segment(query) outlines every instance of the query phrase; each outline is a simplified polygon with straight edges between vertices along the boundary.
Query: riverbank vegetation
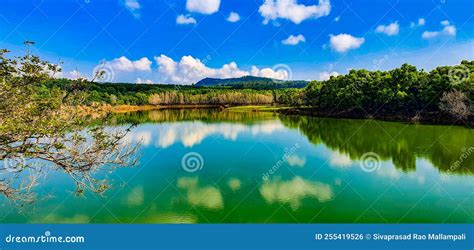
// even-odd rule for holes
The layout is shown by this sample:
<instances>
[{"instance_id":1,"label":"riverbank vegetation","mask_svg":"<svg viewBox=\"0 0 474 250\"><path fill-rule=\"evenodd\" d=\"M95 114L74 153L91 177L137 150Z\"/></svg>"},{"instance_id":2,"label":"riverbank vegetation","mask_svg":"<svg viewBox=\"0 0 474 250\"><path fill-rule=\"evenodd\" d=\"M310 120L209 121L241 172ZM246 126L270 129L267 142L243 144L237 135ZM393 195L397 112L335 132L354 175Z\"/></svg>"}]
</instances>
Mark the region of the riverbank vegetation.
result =
<instances>
[{"instance_id":1,"label":"riverbank vegetation","mask_svg":"<svg viewBox=\"0 0 474 250\"><path fill-rule=\"evenodd\" d=\"M51 64L32 55L10 58L7 50L0 50L0 160L3 164L0 172L12 177L0 181L0 193L10 198L31 201L29 191L35 184L38 172L43 171L35 165L44 163L69 175L76 184L78 193L82 193L86 189L101 193L108 187L106 181L94 179L93 174L106 166L111 168L135 165L135 145L124 144L123 139L129 130L105 131L106 122L97 123L90 114L99 111L101 119L109 112L123 112L145 110L163 107L215 107L232 112L224 112L224 119L244 119L243 115L252 116L261 111L289 112L336 116L371 117L388 116L419 120L426 116L442 118L458 124L473 124L474 70L474 61L462 61L460 65L438 67L429 73L407 64L389 71L351 70L348 74L330 78L326 81L313 81L305 88L249 89L236 89L229 87L209 87L112 83L100 83L85 79L74 80L54 77L62 69L57 65ZM26 183L16 181L19 176L25 176L25 170L31 178ZM151 112L154 120L168 119L160 113ZM402 165L406 168L413 166L412 162ZM146 117L136 116L137 122ZM95 72L98 77L103 72Z\"/></svg>"},{"instance_id":2,"label":"riverbank vegetation","mask_svg":"<svg viewBox=\"0 0 474 250\"><path fill-rule=\"evenodd\" d=\"M462 61L460 65L439 67L429 72L419 70L414 66L405 64L398 68L388 71L351 70L348 74L333 77L325 81L312 81L306 88L266 89L262 90L254 89L235 89L227 87L204 87L188 86L106 83L89 82L84 86L89 95L87 99L88 103L101 103L113 105L205 105L239 106L244 105L276 105L294 107L290 112L318 115L362 118L373 117L379 118L396 117L402 119L422 120L428 118L442 118L446 120L472 120L474 89L474 61ZM48 84L65 88L70 84L70 80L64 79L54 79Z\"/></svg>"},{"instance_id":3,"label":"riverbank vegetation","mask_svg":"<svg viewBox=\"0 0 474 250\"><path fill-rule=\"evenodd\" d=\"M122 111L126 111L130 106L132 110L141 110L136 106L142 106L151 109L155 106L179 107L188 105L195 106L249 106L256 105L293 107L283 112L327 116L363 118L381 118L394 117L398 119L422 121L428 117L432 119L434 117L446 120L473 121L474 75L474 61L462 61L460 65L438 67L429 72L418 69L414 66L405 64L398 68L388 71L351 70L345 75L334 76L325 81L312 81L304 88L247 88L227 86L200 87L193 85L145 84L110 83L101 83L84 79L74 80L52 77L36 83L37 93L44 93L58 91L68 92L72 89L78 89L84 94L83 105L96 107L103 106L120 106Z\"/></svg>"},{"instance_id":4,"label":"riverbank vegetation","mask_svg":"<svg viewBox=\"0 0 474 250\"><path fill-rule=\"evenodd\" d=\"M176 85L156 84L137 84L115 83L107 83L87 82L82 86L84 90L88 92L88 97L86 101L90 105L94 103L98 103L116 105L218 105L259 105L282 104L303 105L302 97L303 89L296 89L292 88L267 90L245 89L236 89L225 87L203 87ZM63 89L67 89L70 84L71 80L67 79L52 79L44 85L50 88L57 87Z\"/></svg>"},{"instance_id":5,"label":"riverbank vegetation","mask_svg":"<svg viewBox=\"0 0 474 250\"><path fill-rule=\"evenodd\" d=\"M404 115L412 117L426 113L436 113L440 115L449 115L455 118L466 119L473 113L474 83L474 61L462 61L460 65L439 67L429 72L419 70L413 66L405 64L398 68L388 71L351 70L347 75L341 75L322 82L311 82L304 92L306 105L317 108L317 112L338 114L350 113L362 116L369 115L373 116L384 115Z\"/></svg>"}]
</instances>

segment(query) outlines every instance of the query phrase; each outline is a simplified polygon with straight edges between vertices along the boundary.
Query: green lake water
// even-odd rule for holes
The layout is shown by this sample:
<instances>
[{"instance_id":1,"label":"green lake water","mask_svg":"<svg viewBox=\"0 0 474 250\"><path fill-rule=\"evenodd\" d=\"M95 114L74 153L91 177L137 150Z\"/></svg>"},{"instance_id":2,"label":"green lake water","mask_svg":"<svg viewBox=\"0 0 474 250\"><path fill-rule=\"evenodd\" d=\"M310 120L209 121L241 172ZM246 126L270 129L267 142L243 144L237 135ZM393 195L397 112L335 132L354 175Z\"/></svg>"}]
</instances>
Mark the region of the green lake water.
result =
<instances>
[{"instance_id":1,"label":"green lake water","mask_svg":"<svg viewBox=\"0 0 474 250\"><path fill-rule=\"evenodd\" d=\"M215 110L191 110L187 109L140 112L114 116L116 126L124 126L133 122L139 123L126 138L130 142L141 141L139 165L132 168L117 169L106 174L111 186L103 196L87 193L83 196L75 195L75 185L66 174L50 170L35 187L38 199L34 204L20 206L1 196L0 222L5 223L399 223L474 223L474 130L457 126L416 125L370 120L354 120L288 116L271 113L253 112L227 112Z\"/></svg>"}]
</instances>

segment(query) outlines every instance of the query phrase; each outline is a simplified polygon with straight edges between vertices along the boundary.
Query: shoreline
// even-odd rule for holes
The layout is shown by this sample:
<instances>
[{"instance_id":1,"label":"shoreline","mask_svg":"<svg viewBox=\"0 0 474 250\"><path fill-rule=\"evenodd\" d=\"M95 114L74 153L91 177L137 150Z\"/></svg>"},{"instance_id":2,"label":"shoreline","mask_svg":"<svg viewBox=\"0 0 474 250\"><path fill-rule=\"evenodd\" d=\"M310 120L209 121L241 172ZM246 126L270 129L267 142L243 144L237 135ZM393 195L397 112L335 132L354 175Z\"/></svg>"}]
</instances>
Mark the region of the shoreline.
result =
<instances>
[{"instance_id":1,"label":"shoreline","mask_svg":"<svg viewBox=\"0 0 474 250\"><path fill-rule=\"evenodd\" d=\"M434 125L456 125L463 126L469 128L474 128L474 117L472 116L465 120L458 119L439 114L440 113L424 113L419 115L407 114L377 114L373 115L363 114L352 112L341 113L329 112L318 110L314 108L291 108L289 109L280 111L279 113L287 115L304 115L316 117L325 117L329 118L342 119L372 119L384 121L403 122L411 124Z\"/></svg>"},{"instance_id":2,"label":"shoreline","mask_svg":"<svg viewBox=\"0 0 474 250\"><path fill-rule=\"evenodd\" d=\"M129 112L146 111L154 110L169 109L186 109L207 108L217 108L224 107L221 105L200 105L188 104L184 105L185 104L181 105L123 105L113 106L108 110L114 113L125 113Z\"/></svg>"},{"instance_id":3,"label":"shoreline","mask_svg":"<svg viewBox=\"0 0 474 250\"><path fill-rule=\"evenodd\" d=\"M470 128L474 128L474 117L470 115L469 119L465 120L456 119L451 117L443 116L437 113L426 113L419 116L404 114L384 114L370 115L351 112L342 113L326 112L309 107L301 108L282 106L258 105L241 105L243 106L221 105L184 104L180 105L121 105L113 106L109 105L100 108L100 110L115 113L123 113L145 111L171 109L204 109L208 108L219 109L223 111L234 112L274 112L285 115L302 115L316 117L323 117L339 119L372 119L384 121L405 122L412 124L441 125L458 125Z\"/></svg>"}]
</instances>

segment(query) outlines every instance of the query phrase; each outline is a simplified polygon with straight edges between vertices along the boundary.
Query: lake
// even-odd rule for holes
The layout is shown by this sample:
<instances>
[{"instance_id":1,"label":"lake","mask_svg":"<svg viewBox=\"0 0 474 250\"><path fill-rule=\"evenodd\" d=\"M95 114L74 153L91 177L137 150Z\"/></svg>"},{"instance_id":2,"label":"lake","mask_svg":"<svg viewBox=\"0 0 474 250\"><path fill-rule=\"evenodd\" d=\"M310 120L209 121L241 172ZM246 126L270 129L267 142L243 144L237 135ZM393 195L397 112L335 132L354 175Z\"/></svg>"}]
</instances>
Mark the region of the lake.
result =
<instances>
[{"instance_id":1,"label":"lake","mask_svg":"<svg viewBox=\"0 0 474 250\"><path fill-rule=\"evenodd\" d=\"M303 116L286 116L274 113L256 112L233 112L208 109L179 109L119 114L112 118L117 126L125 126L133 122L139 123L126 138L129 142L140 142L140 163L136 167L119 169L106 173L98 173L108 178L112 187L102 196L85 192L83 196L75 194L75 184L66 174L50 170L35 188L39 200L30 205L20 206L2 197L1 222L16 223L399 223L474 223L474 130L458 126L418 125L370 120L358 120L319 118Z\"/></svg>"}]
</instances>

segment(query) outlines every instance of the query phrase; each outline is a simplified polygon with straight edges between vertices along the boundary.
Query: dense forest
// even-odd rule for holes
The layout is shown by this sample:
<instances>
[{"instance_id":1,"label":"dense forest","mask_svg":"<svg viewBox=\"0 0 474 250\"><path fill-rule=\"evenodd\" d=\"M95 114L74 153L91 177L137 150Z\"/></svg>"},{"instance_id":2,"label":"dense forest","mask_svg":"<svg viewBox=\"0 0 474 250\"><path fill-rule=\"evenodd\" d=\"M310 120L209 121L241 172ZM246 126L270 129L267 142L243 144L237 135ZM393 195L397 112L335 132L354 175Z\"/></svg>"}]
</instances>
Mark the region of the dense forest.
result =
<instances>
[{"instance_id":1,"label":"dense forest","mask_svg":"<svg viewBox=\"0 0 474 250\"><path fill-rule=\"evenodd\" d=\"M224 79L214 78L205 78L197 82L194 86L203 87L226 87L236 89L273 89L296 88L303 88L307 86L309 82L300 80L278 80L270 78L250 76L244 76L239 78L228 78Z\"/></svg>"},{"instance_id":2,"label":"dense forest","mask_svg":"<svg viewBox=\"0 0 474 250\"><path fill-rule=\"evenodd\" d=\"M265 89L243 88L239 85L235 88L227 86L204 87L160 84L144 84L100 83L84 81L82 87L88 94L85 104L102 103L114 105L143 105L147 104L156 105L202 104L221 105L281 105L295 107L312 111L317 114L330 114L334 115L351 114L355 116L365 117L396 114L413 118L426 114L442 116L448 114L457 118L468 119L472 118L474 90L474 61L462 61L460 65L439 67L429 72L419 70L414 66L405 64L398 68L388 71L351 70L348 74L333 77L325 81L311 81L306 88L285 88ZM51 79L44 85L49 88L68 88L72 80L64 79Z\"/></svg>"},{"instance_id":3,"label":"dense forest","mask_svg":"<svg viewBox=\"0 0 474 250\"><path fill-rule=\"evenodd\" d=\"M474 61L464 60L459 65L438 67L429 72L418 69L414 66L405 64L398 68L388 71L351 70L345 75L333 76L325 81L288 81L269 84L267 78L258 78L246 77L231 79L203 79L210 86L154 84L101 83L85 79L73 80L61 78L49 77L36 84L37 93L47 95L56 91L69 92L73 89L86 94L82 101L82 105L188 105L276 105L292 107L294 112L302 111L318 115L365 117L375 117L395 115L411 118L421 117L426 115L457 118L461 120L472 120L474 89ZM218 83L223 81L230 84L223 86Z\"/></svg>"},{"instance_id":4,"label":"dense forest","mask_svg":"<svg viewBox=\"0 0 474 250\"><path fill-rule=\"evenodd\" d=\"M91 82L83 81L80 87L88 93L86 104L103 103L114 105L144 105L148 104L155 105L200 104L223 105L243 105L258 104L262 105L283 104L288 105L292 104L299 105L303 104L303 89L290 88L266 90L246 89L237 89L226 87L201 87L185 85L149 84L104 83ZM72 81L67 79L52 79L44 84L46 88L68 89Z\"/></svg>"},{"instance_id":5,"label":"dense forest","mask_svg":"<svg viewBox=\"0 0 474 250\"><path fill-rule=\"evenodd\" d=\"M414 115L418 113L435 112L446 112L458 117L466 117L472 114L473 105L472 100L474 96L474 61L462 61L460 65L439 67L428 73L413 66L405 64L398 68L388 71L351 70L348 74L330 78L329 80L320 82L311 82L304 92L305 103L322 111L335 112L349 112L374 115L381 114L399 114Z\"/></svg>"}]
</instances>

